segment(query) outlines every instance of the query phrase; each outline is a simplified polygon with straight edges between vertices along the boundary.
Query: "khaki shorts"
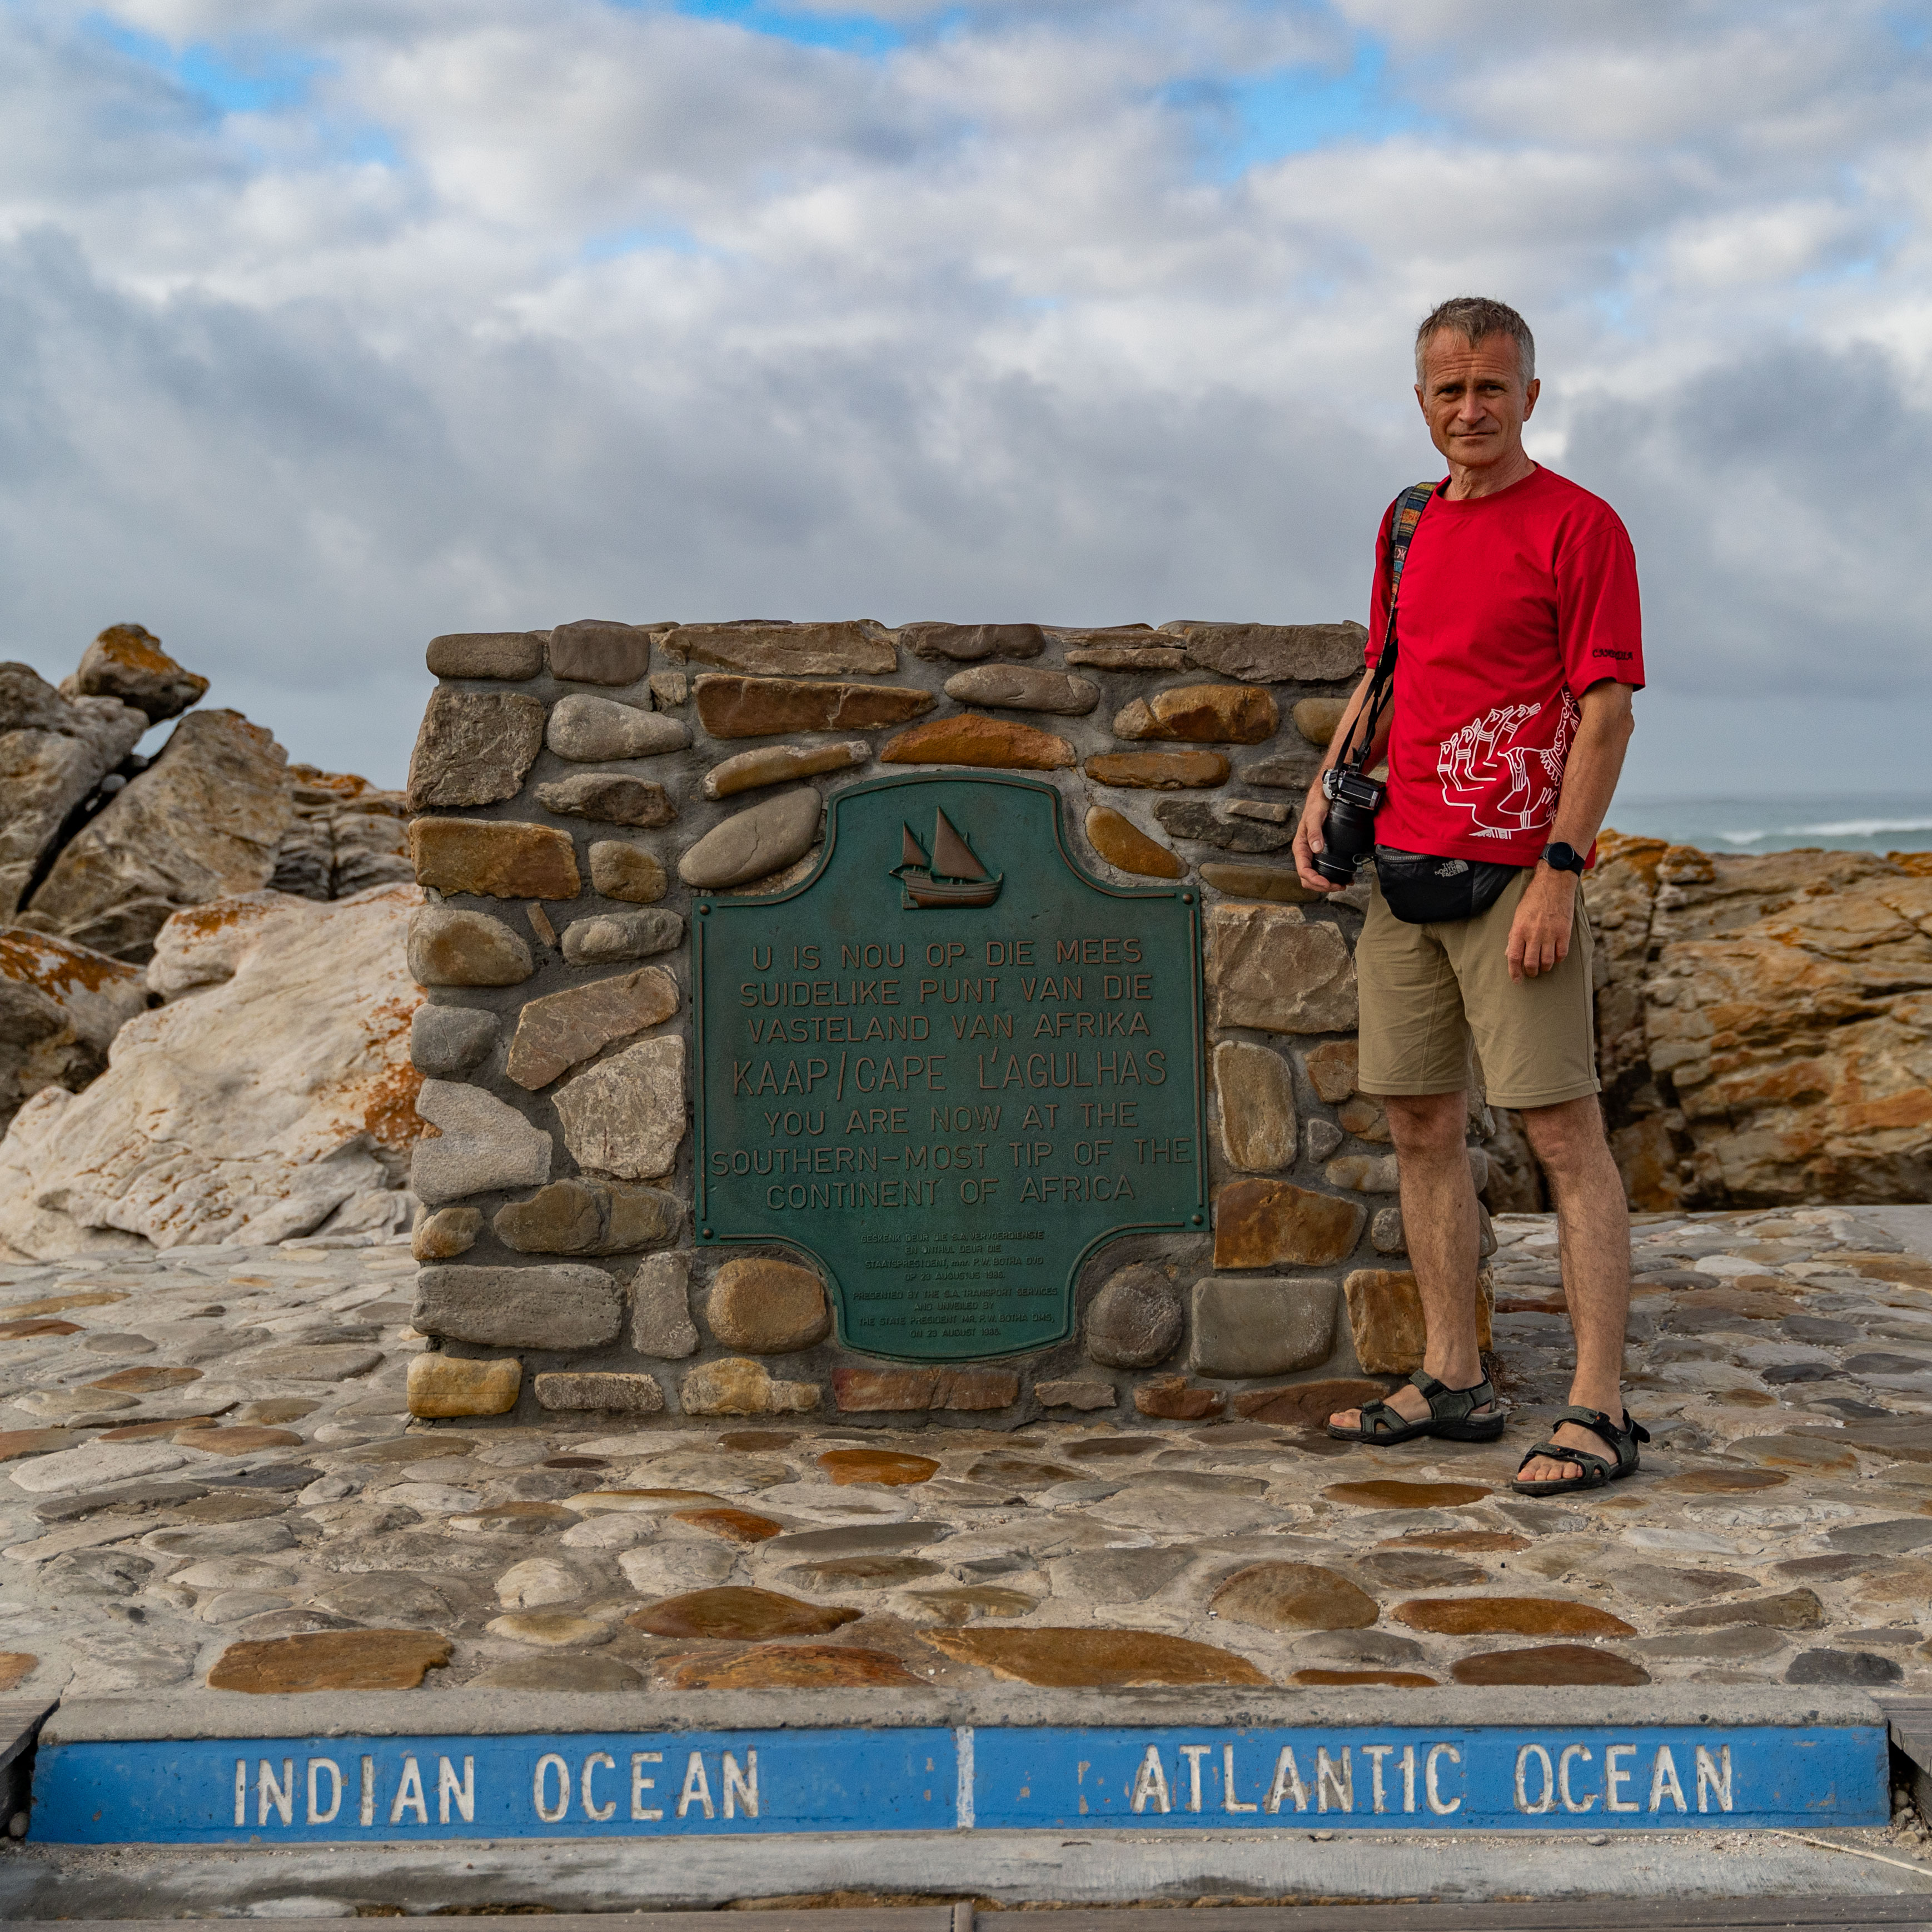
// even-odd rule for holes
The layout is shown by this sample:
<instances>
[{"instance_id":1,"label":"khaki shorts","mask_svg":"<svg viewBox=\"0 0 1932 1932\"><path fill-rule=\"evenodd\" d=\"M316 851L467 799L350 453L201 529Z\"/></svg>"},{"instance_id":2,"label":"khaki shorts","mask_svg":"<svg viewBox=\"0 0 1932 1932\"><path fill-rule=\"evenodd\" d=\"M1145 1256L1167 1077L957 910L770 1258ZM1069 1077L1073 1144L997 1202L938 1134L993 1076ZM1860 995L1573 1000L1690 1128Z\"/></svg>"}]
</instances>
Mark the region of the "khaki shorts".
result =
<instances>
[{"instance_id":1,"label":"khaki shorts","mask_svg":"<svg viewBox=\"0 0 1932 1932\"><path fill-rule=\"evenodd\" d=\"M1370 867L1372 900L1356 954L1360 1004L1360 1090L1385 1096L1451 1093L1473 1084L1492 1105L1516 1110L1558 1104L1601 1090L1596 1072L1592 964L1594 943L1580 890L1577 893L1570 951L1554 970L1518 982L1510 977L1505 952L1512 922L1531 875L1526 868L1485 914L1466 920L1419 927L1397 920L1387 907Z\"/></svg>"}]
</instances>

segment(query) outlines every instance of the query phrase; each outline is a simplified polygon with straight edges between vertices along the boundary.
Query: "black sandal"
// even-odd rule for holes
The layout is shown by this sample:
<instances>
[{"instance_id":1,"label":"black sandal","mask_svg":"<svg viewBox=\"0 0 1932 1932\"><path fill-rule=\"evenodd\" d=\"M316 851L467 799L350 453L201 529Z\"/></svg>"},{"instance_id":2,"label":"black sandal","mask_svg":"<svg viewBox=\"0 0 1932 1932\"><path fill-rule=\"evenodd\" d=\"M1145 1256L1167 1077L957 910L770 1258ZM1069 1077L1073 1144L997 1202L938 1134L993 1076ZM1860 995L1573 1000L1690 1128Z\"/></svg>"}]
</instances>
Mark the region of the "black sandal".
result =
<instances>
[{"instance_id":1,"label":"black sandal","mask_svg":"<svg viewBox=\"0 0 1932 1932\"><path fill-rule=\"evenodd\" d=\"M1430 1412L1425 1420L1412 1420L1381 1399L1364 1404L1360 1410L1360 1426L1352 1430L1328 1425L1327 1432L1333 1439L1388 1447L1428 1435L1456 1442L1487 1442L1496 1440L1504 1433L1505 1419L1501 1412L1479 1418L1473 1412L1496 1401L1494 1390L1487 1376L1469 1388L1454 1390L1435 1378L1418 1370L1408 1380L1427 1400Z\"/></svg>"},{"instance_id":2,"label":"black sandal","mask_svg":"<svg viewBox=\"0 0 1932 1932\"><path fill-rule=\"evenodd\" d=\"M1635 1473L1640 1467L1639 1444L1651 1442L1649 1433L1626 1412L1621 1428L1606 1413L1573 1406L1560 1412L1556 1424L1574 1423L1597 1433L1616 1454L1614 1463L1603 1456L1550 1442L1540 1442L1526 1454L1518 1470L1540 1457L1579 1465L1582 1473L1574 1477L1527 1481L1518 1476L1510 1485L1516 1492L1528 1496L1544 1497L1598 1488Z\"/></svg>"}]
</instances>

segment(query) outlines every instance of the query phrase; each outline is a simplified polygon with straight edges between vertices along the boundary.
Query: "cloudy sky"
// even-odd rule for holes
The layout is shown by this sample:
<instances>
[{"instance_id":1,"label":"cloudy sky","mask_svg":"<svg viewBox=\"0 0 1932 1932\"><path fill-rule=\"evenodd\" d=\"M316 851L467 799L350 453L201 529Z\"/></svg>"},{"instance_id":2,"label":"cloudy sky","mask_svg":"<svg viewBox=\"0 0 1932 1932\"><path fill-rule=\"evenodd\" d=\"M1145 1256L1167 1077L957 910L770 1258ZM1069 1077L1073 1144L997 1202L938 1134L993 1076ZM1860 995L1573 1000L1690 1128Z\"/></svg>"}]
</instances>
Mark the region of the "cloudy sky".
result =
<instances>
[{"instance_id":1,"label":"cloudy sky","mask_svg":"<svg viewBox=\"0 0 1932 1932\"><path fill-rule=\"evenodd\" d=\"M1932 704L1932 0L882 0L866 12L818 0L0 0L0 651L58 677L105 622L140 620L302 758L399 781L428 686L422 646L440 630L763 615L1086 622L1360 616L1377 510L1434 463L1408 388L1409 332L1434 300L1474 290L1514 302L1537 327L1545 387L1532 452L1615 502L1632 530L1644 578L1651 679L1628 784L1646 792L1932 790L1924 742Z\"/></svg>"}]
</instances>

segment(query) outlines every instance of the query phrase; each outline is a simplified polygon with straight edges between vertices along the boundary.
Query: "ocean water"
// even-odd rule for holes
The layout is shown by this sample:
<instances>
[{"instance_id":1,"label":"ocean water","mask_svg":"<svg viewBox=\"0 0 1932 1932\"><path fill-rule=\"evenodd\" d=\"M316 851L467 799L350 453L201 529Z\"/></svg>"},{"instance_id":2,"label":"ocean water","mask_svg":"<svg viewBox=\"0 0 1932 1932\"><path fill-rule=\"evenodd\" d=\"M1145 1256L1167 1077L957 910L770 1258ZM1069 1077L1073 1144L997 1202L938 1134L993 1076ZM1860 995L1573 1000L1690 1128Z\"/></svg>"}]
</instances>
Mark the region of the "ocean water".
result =
<instances>
[{"instance_id":1,"label":"ocean water","mask_svg":"<svg viewBox=\"0 0 1932 1932\"><path fill-rule=\"evenodd\" d=\"M1877 852L1932 850L1932 795L1906 796L1890 794L1813 797L1790 796L1678 800L1620 795L1612 802L1606 821L1621 832L1662 837L1714 853L1751 854L1810 847Z\"/></svg>"}]
</instances>

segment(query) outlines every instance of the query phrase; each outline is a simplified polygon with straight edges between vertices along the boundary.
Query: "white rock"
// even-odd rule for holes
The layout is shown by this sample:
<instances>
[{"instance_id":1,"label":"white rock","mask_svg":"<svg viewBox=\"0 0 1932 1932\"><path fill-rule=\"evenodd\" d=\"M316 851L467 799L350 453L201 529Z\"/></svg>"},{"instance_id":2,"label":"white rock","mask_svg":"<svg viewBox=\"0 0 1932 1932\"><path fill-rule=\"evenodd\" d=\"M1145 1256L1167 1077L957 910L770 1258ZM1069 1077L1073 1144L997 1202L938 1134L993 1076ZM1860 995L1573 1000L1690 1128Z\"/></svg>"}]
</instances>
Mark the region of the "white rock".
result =
<instances>
[{"instance_id":1,"label":"white rock","mask_svg":"<svg viewBox=\"0 0 1932 1932\"><path fill-rule=\"evenodd\" d=\"M639 1514L613 1514L593 1516L574 1525L563 1532L559 1540L564 1546L574 1549L628 1550L656 1536L658 1527L657 1519Z\"/></svg>"},{"instance_id":2,"label":"white rock","mask_svg":"<svg viewBox=\"0 0 1932 1932\"><path fill-rule=\"evenodd\" d=\"M578 1600L587 1592L585 1578L571 1567L551 1558L532 1558L514 1566L498 1578L496 1586L498 1600L505 1609L528 1609Z\"/></svg>"},{"instance_id":3,"label":"white rock","mask_svg":"<svg viewBox=\"0 0 1932 1932\"><path fill-rule=\"evenodd\" d=\"M406 1225L413 1204L403 1188L409 1149L422 1128L412 1104L416 1079L408 1064L409 1024L422 998L403 958L406 920L422 899L417 887L392 884L330 904L263 891L192 908L172 918L159 934L148 984L169 995L202 989L128 1021L114 1040L107 1071L78 1096L46 1089L22 1109L0 1146L0 1240L38 1258L93 1251L115 1229L165 1248L218 1243L260 1246L352 1226L360 1232Z\"/></svg>"},{"instance_id":4,"label":"white rock","mask_svg":"<svg viewBox=\"0 0 1932 1932\"><path fill-rule=\"evenodd\" d=\"M713 1542L657 1542L622 1552L617 1561L628 1582L640 1594L652 1597L675 1594L722 1584L730 1577L736 1564L736 1552Z\"/></svg>"},{"instance_id":5,"label":"white rock","mask_svg":"<svg viewBox=\"0 0 1932 1932\"><path fill-rule=\"evenodd\" d=\"M553 1149L550 1137L502 1101L478 1088L456 1082L424 1081L416 1103L418 1114L440 1130L437 1137L422 1142L416 1148L411 1175L414 1191L430 1205L488 1190L542 1185L549 1180Z\"/></svg>"},{"instance_id":6,"label":"white rock","mask_svg":"<svg viewBox=\"0 0 1932 1932\"><path fill-rule=\"evenodd\" d=\"M10 1468L10 1480L20 1488L34 1494L54 1495L124 1482L179 1468L190 1460L188 1453L164 1442L151 1441L112 1444L94 1442L77 1448L23 1460Z\"/></svg>"},{"instance_id":7,"label":"white rock","mask_svg":"<svg viewBox=\"0 0 1932 1932\"><path fill-rule=\"evenodd\" d=\"M406 1482L382 1491L383 1502L404 1504L426 1516L451 1515L474 1510L481 1501L480 1492L446 1484L429 1482Z\"/></svg>"},{"instance_id":8,"label":"white rock","mask_svg":"<svg viewBox=\"0 0 1932 1932\"><path fill-rule=\"evenodd\" d=\"M646 1040L578 1074L556 1092L555 1105L570 1154L586 1171L628 1180L655 1178L671 1172L687 1125L684 1083L685 1042L676 1036Z\"/></svg>"}]
</instances>

